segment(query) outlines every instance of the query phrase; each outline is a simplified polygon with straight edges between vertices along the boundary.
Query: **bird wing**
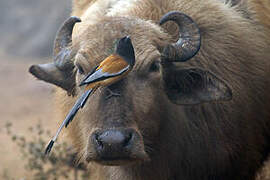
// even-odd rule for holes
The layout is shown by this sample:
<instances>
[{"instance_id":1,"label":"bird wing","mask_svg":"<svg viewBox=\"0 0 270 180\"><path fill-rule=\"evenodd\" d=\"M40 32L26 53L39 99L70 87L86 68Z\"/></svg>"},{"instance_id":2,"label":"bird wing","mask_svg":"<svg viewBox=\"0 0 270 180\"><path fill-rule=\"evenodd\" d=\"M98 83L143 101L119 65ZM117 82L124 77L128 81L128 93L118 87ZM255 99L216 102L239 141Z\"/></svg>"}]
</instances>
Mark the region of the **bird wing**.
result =
<instances>
[{"instance_id":1,"label":"bird wing","mask_svg":"<svg viewBox=\"0 0 270 180\"><path fill-rule=\"evenodd\" d=\"M107 58L95 69L96 70L92 73L88 74L84 80L80 83L80 86L103 80L109 78L118 76L122 74L130 69L130 65L128 65L128 63L119 56L111 56Z\"/></svg>"}]
</instances>

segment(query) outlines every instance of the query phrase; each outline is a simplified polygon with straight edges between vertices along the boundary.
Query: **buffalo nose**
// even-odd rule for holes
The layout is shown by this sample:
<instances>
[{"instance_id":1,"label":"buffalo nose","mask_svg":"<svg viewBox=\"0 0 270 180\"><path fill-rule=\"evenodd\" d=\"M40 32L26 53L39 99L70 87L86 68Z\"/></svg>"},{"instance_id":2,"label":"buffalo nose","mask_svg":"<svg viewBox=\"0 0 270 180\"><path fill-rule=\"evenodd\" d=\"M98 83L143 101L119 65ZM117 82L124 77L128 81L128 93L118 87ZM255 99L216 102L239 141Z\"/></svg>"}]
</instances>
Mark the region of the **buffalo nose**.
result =
<instances>
[{"instance_id":1,"label":"buffalo nose","mask_svg":"<svg viewBox=\"0 0 270 180\"><path fill-rule=\"evenodd\" d=\"M99 146L105 148L115 146L120 148L124 147L128 145L131 139L132 135L132 133L124 132L122 132L118 130L109 130L107 131L100 133L102 134L97 134L95 135L96 141L98 145Z\"/></svg>"},{"instance_id":2,"label":"buffalo nose","mask_svg":"<svg viewBox=\"0 0 270 180\"><path fill-rule=\"evenodd\" d=\"M99 131L94 133L93 135L94 143L96 147L96 150L103 156L107 154L110 154L111 157L114 153L117 154L118 154L127 150L129 145L132 144L132 139L134 132L131 130L107 130L105 131L99 132Z\"/></svg>"}]
</instances>

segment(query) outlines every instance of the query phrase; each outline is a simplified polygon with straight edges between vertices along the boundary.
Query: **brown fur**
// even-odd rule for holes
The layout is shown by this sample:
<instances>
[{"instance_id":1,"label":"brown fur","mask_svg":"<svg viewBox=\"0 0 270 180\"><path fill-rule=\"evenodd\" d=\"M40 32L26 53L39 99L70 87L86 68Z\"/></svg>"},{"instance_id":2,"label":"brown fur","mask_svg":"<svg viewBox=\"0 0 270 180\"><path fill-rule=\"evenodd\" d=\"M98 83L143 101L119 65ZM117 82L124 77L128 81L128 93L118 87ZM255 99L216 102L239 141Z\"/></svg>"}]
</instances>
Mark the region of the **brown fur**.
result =
<instances>
[{"instance_id":1,"label":"brown fur","mask_svg":"<svg viewBox=\"0 0 270 180\"><path fill-rule=\"evenodd\" d=\"M258 20L261 23L265 26L269 34L270 32L270 1L266 0L249 0L250 10L254 12L254 15Z\"/></svg>"},{"instance_id":2,"label":"brown fur","mask_svg":"<svg viewBox=\"0 0 270 180\"><path fill-rule=\"evenodd\" d=\"M104 166L94 163L89 164L92 175L91 179L100 180L104 179L119 180L129 179L134 180L154 179L159 180L188 179L186 180L205 179L254 179L255 172L260 168L268 153L270 142L270 124L267 106L270 99L268 91L269 79L268 73L270 65L270 39L265 30L269 25L267 20L269 13L267 9L260 14L251 14L251 18L246 18L242 13L242 8L237 6L233 8L228 4L224 4L214 0L176 0L172 1L154 0L148 0L143 3L139 2L126 10L121 10L112 16L104 17L104 10L98 10L100 15L92 14L84 8L88 1L75 1L73 14L82 16L83 22L75 28L73 38L73 42L78 51L75 61L81 64L88 71L109 55L107 49L112 48L112 43L115 39L128 34L132 38L136 54L136 65L128 77L122 82L125 86L117 87L123 94L120 99L113 98L108 101L103 101L104 88L92 96L87 104L74 120L68 129L73 145L81 155L82 161L88 141L89 136L96 128L106 128L121 117L121 112L126 112L125 116L127 125L136 129L142 134L146 150L151 158L151 162L116 167ZM178 106L171 103L162 90L161 73L148 73L149 65L160 56L159 48L172 41L176 32L175 26L170 23L162 28L156 24L163 15L171 10L177 10L185 13L194 19L200 28L202 35L202 46L199 53L185 65L199 67L209 70L229 83L233 91L233 100L228 102L216 102L190 106ZM64 92L59 89L56 94L61 112L64 117L73 104L76 98L66 96ZM259 2L254 5L256 10L263 7ZM77 84L83 76L77 74ZM253 19L258 18L263 25L261 25ZM77 94L82 93L78 87ZM180 67L184 65L179 63Z\"/></svg>"}]
</instances>

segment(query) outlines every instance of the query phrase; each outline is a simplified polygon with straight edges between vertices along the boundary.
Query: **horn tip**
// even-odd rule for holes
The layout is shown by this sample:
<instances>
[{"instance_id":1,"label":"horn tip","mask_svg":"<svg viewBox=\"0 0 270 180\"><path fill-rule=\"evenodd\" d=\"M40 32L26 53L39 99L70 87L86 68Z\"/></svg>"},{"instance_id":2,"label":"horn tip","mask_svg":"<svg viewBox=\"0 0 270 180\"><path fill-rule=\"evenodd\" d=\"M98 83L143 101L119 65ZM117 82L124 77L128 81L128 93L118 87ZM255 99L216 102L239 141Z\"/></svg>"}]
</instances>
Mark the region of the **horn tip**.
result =
<instances>
[{"instance_id":1,"label":"horn tip","mask_svg":"<svg viewBox=\"0 0 270 180\"><path fill-rule=\"evenodd\" d=\"M75 16L71 16L70 18L74 20L76 22L81 22L81 19L79 17Z\"/></svg>"}]
</instances>

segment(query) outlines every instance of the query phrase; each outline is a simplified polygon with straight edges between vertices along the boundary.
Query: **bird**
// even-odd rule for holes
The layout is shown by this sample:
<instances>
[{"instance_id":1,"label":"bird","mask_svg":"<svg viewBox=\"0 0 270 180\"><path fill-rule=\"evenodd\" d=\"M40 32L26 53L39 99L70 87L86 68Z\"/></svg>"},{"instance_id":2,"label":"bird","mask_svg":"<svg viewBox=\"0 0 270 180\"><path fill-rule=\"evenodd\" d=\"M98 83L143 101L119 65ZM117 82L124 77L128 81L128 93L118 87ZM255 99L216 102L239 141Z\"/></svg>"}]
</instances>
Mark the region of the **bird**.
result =
<instances>
[{"instance_id":1,"label":"bird","mask_svg":"<svg viewBox=\"0 0 270 180\"><path fill-rule=\"evenodd\" d=\"M53 138L49 143L45 151L45 155L49 154L63 127L67 127L71 121L72 121L79 109L83 108L86 102L90 95L94 93L98 88L108 86L124 78L132 69L135 63L135 57L134 48L132 44L131 38L129 36L125 36L118 41L115 52L106 58L89 73L83 79L79 85L80 87L85 86L84 92L82 96L77 100L57 131L55 136Z\"/></svg>"}]
</instances>

